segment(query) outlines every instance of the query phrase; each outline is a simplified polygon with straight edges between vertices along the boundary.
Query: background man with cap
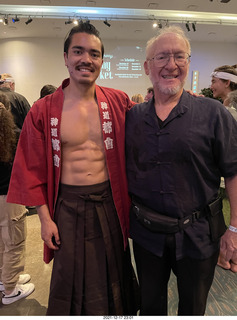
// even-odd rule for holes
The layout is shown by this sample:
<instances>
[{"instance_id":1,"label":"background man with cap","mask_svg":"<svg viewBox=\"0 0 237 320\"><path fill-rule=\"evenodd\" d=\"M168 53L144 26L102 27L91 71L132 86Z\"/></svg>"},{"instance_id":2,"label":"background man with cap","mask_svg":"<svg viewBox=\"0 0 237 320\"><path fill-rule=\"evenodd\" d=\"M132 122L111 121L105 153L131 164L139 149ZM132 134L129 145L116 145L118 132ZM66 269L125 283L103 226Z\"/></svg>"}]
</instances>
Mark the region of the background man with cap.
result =
<instances>
[{"instance_id":1,"label":"background man with cap","mask_svg":"<svg viewBox=\"0 0 237 320\"><path fill-rule=\"evenodd\" d=\"M22 95L16 92L15 91L15 82L13 78L10 74L4 73L2 73L0 79L0 91L6 94L11 104L11 113L13 114L15 123L20 132L21 128L22 130L23 123L26 116L31 107L29 103L26 98Z\"/></svg>"}]
</instances>

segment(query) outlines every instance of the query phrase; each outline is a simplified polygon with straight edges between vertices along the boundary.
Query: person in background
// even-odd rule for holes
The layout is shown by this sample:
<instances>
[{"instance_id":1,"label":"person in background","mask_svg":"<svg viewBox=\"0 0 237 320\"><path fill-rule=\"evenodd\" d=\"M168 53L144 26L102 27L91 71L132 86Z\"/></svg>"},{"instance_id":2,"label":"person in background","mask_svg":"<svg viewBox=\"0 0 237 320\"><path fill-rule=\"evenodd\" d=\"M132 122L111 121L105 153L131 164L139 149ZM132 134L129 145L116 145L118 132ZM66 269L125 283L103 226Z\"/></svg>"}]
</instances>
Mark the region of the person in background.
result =
<instances>
[{"instance_id":1,"label":"person in background","mask_svg":"<svg viewBox=\"0 0 237 320\"><path fill-rule=\"evenodd\" d=\"M10 101L11 106L10 110L14 118L15 123L16 125L16 129L17 141L18 141L23 125L25 118L27 114L30 109L30 105L26 98L22 95L16 92L15 91L15 81L11 75L7 73L2 73L0 76L0 93L4 93ZM35 211L35 208L31 207L27 207L28 210L27 214L30 214Z\"/></svg>"},{"instance_id":2,"label":"person in background","mask_svg":"<svg viewBox=\"0 0 237 320\"><path fill-rule=\"evenodd\" d=\"M25 260L24 259L26 232L26 209L23 205L7 203L6 200L9 184L12 166L17 140L14 121L13 117L10 111L10 102L5 94L0 93L0 178L0 289L3 293L2 302L4 304L10 304L30 295L34 290L34 285L31 283L27 283L31 278L29 274L20 274L24 269Z\"/></svg>"},{"instance_id":3,"label":"person in background","mask_svg":"<svg viewBox=\"0 0 237 320\"><path fill-rule=\"evenodd\" d=\"M14 120L18 130L20 132L21 130L26 116L31 107L29 103L26 98L22 95L16 92L15 91L15 82L13 78L10 74L4 73L0 75L0 92L1 92L5 93L10 101L11 105L11 111L14 117Z\"/></svg>"},{"instance_id":4,"label":"person in background","mask_svg":"<svg viewBox=\"0 0 237 320\"><path fill-rule=\"evenodd\" d=\"M144 102L144 99L142 95L140 94L135 94L137 95L133 95L131 99L132 101L136 103L140 103Z\"/></svg>"},{"instance_id":5,"label":"person in background","mask_svg":"<svg viewBox=\"0 0 237 320\"><path fill-rule=\"evenodd\" d=\"M40 92L40 96L39 100L40 99L46 96L47 95L54 93L57 89L57 87L53 85L47 84L48 85L44 85L41 89Z\"/></svg>"},{"instance_id":6,"label":"person in background","mask_svg":"<svg viewBox=\"0 0 237 320\"><path fill-rule=\"evenodd\" d=\"M224 65L222 66L214 69L214 70L211 74L212 79L211 83L211 87L210 87L213 93L213 97L216 98L221 98L223 102L223 103L226 107L226 102L227 94L232 91L237 90L237 65L231 65L233 66L228 65Z\"/></svg>"},{"instance_id":7,"label":"person in background","mask_svg":"<svg viewBox=\"0 0 237 320\"><path fill-rule=\"evenodd\" d=\"M149 87L148 89L147 87L147 93L144 99L145 102L148 102L154 95L154 91L153 87Z\"/></svg>"},{"instance_id":8,"label":"person in background","mask_svg":"<svg viewBox=\"0 0 237 320\"><path fill-rule=\"evenodd\" d=\"M211 85L211 89L215 98L221 98L226 109L231 113L233 117L237 120L237 111L235 107L237 99L236 100L237 94L237 68L236 70L237 65L229 66L230 65L225 65L215 69L211 74L212 78ZM234 271L232 272L237 272L237 259L232 258L232 260L226 261L224 255L220 253L217 264L224 269ZM225 183L222 183L223 188Z\"/></svg>"},{"instance_id":9,"label":"person in background","mask_svg":"<svg viewBox=\"0 0 237 320\"><path fill-rule=\"evenodd\" d=\"M225 100L226 105L226 109L230 112L237 122L237 90L235 90L230 92L227 95L226 102Z\"/></svg>"},{"instance_id":10,"label":"person in background","mask_svg":"<svg viewBox=\"0 0 237 320\"><path fill-rule=\"evenodd\" d=\"M211 85L211 89L213 92L213 96L216 98L221 98L223 102L223 104L232 115L237 121L237 112L235 107L234 109L233 105L230 105L229 99L229 95L233 97L232 100L236 94L237 86L237 65L231 65L233 66L225 65L215 69L211 74L212 78Z\"/></svg>"},{"instance_id":11,"label":"person in background","mask_svg":"<svg viewBox=\"0 0 237 320\"><path fill-rule=\"evenodd\" d=\"M236 110L237 112L237 90L233 90L235 91L232 91L227 94L227 98L226 101L228 106L227 108L231 113L231 110ZM236 115L235 113L235 116L232 112L232 114L235 118L237 121Z\"/></svg>"},{"instance_id":12,"label":"person in background","mask_svg":"<svg viewBox=\"0 0 237 320\"><path fill-rule=\"evenodd\" d=\"M62 85L52 94L36 101L29 112L22 130L15 158L7 200L10 202L36 206L41 223L41 234L45 244L44 260L48 262L54 257L47 315L136 315L138 308L136 301L137 284L131 261L128 243L128 231L130 200L128 195L125 165L125 112L135 104L121 91L97 86L95 82L99 75L103 62L104 48L97 29L88 22L82 23L71 29L64 43L64 57L70 78L63 81Z\"/></svg>"},{"instance_id":13,"label":"person in background","mask_svg":"<svg viewBox=\"0 0 237 320\"><path fill-rule=\"evenodd\" d=\"M236 257L237 251L237 123L228 111L217 100L189 95L183 88L188 74L191 54L190 44L182 28L171 26L162 29L157 36L148 41L146 51L145 71L154 86L154 98L147 103L138 104L126 113L126 153L128 186L132 201L130 216L130 235L133 240L134 252L141 293L141 315L167 315L167 287L171 271L176 275L179 296L178 315L204 315L208 295L213 279L219 253L221 236L221 250L228 260ZM218 196L221 176L225 177L226 189L230 199L231 215L231 226L226 230L222 209L222 201Z\"/></svg>"}]
</instances>

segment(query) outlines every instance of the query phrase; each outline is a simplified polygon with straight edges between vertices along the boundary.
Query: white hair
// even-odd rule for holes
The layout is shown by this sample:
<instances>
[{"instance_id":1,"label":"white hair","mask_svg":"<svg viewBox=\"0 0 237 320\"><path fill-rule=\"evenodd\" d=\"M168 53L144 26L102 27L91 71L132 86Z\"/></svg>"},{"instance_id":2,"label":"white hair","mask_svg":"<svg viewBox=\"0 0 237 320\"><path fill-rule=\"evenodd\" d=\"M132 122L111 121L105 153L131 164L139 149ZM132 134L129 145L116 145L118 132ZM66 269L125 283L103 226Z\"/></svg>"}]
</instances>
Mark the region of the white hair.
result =
<instances>
[{"instance_id":1,"label":"white hair","mask_svg":"<svg viewBox=\"0 0 237 320\"><path fill-rule=\"evenodd\" d=\"M185 34L185 33L181 27L173 25L160 29L159 33L148 41L146 47L146 55L147 59L151 48L156 41L162 36L166 34L172 33L175 34L180 37L184 40L186 44L188 49L188 53L191 54L191 49L190 42L188 38Z\"/></svg>"}]
</instances>

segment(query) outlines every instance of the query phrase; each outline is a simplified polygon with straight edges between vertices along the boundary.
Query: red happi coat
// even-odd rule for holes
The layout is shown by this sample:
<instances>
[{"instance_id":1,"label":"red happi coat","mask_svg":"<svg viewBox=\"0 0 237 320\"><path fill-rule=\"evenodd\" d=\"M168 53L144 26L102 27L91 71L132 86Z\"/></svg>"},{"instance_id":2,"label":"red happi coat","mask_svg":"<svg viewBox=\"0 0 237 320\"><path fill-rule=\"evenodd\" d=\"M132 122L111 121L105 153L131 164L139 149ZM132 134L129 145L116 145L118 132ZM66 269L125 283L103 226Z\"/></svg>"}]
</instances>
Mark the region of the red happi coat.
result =
<instances>
[{"instance_id":1,"label":"red happi coat","mask_svg":"<svg viewBox=\"0 0 237 320\"><path fill-rule=\"evenodd\" d=\"M36 206L47 204L52 218L53 218L60 180L61 164L61 147L60 130L62 110L64 98L63 90L69 83L69 79L65 79L55 93L37 101L33 106L26 117L19 141L15 157L7 199L8 202L22 204L28 206ZM96 95L100 114L106 158L113 197L124 238L124 246L127 245L129 222L129 214L130 200L128 194L125 166L125 115L127 110L132 107L134 103L130 101L128 96L122 91L96 86ZM44 257L44 261L48 264L53 257L53 252L45 244Z\"/></svg>"}]
</instances>

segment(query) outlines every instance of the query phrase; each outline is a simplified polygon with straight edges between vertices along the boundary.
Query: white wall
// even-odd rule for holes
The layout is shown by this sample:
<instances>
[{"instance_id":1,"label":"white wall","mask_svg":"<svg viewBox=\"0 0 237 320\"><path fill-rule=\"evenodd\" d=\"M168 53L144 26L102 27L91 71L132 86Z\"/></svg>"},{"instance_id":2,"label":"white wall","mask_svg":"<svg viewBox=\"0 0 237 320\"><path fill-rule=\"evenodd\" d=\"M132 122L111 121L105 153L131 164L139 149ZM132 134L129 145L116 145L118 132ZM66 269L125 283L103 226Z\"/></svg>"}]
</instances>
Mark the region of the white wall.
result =
<instances>
[{"instance_id":1,"label":"white wall","mask_svg":"<svg viewBox=\"0 0 237 320\"><path fill-rule=\"evenodd\" d=\"M6 72L12 74L16 82L16 91L22 94L28 99L31 104L38 99L40 90L44 84L51 84L59 86L64 78L68 76L67 70L64 65L63 52L63 39L23 38L25 39L15 39L1 40L0 61L0 73ZM225 64L233 64L237 63L237 44L225 43L215 43L198 42L191 43L192 53L189 75L185 86L186 90L191 88L191 76L193 70L199 70L199 90L210 85L210 74L215 67ZM146 94L146 88L151 85L149 80L142 69L142 78L129 80L125 79L113 81L111 80L97 80L98 84L119 89L127 92L130 97L137 93ZM104 40L105 54L116 53L131 52L135 52L141 60L145 60L145 42L110 40ZM138 52L137 46L141 47Z\"/></svg>"},{"instance_id":2,"label":"white wall","mask_svg":"<svg viewBox=\"0 0 237 320\"><path fill-rule=\"evenodd\" d=\"M43 85L48 84L52 84L58 86L61 84L61 80L67 76L67 71L64 65L62 44L63 40L61 39L41 39L25 38L23 39L17 39L1 40L0 61L0 72L10 73L15 78L15 90L25 96L31 104L39 98L39 92Z\"/></svg>"},{"instance_id":3,"label":"white wall","mask_svg":"<svg viewBox=\"0 0 237 320\"><path fill-rule=\"evenodd\" d=\"M210 86L211 80L210 74L215 68L226 64L231 65L237 64L237 43L213 42L192 42L191 45L192 51L191 55L190 74L191 76L191 71L198 70L199 72L199 91L205 87L206 88Z\"/></svg>"}]
</instances>

